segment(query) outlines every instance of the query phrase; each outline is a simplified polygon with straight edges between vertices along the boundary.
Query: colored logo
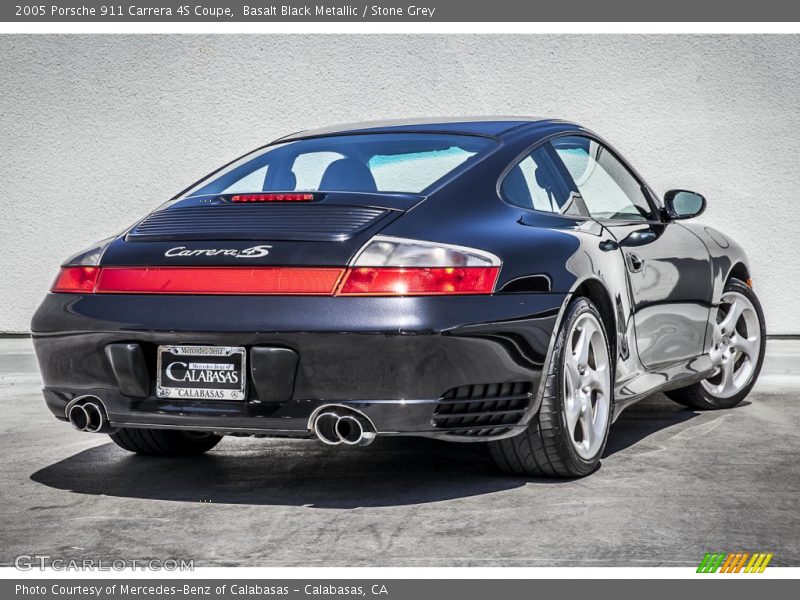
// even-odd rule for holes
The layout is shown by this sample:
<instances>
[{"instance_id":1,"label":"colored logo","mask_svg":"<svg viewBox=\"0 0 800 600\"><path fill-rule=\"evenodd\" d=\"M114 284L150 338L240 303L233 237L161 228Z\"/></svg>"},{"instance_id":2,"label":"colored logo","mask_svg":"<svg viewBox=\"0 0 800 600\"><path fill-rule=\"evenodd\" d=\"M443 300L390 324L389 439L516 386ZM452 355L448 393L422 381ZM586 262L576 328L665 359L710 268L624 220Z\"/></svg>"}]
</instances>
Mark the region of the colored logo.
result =
<instances>
[{"instance_id":1,"label":"colored logo","mask_svg":"<svg viewBox=\"0 0 800 600\"><path fill-rule=\"evenodd\" d=\"M699 565L696 572L699 573L763 573L769 563L773 557L773 553L706 553Z\"/></svg>"}]
</instances>

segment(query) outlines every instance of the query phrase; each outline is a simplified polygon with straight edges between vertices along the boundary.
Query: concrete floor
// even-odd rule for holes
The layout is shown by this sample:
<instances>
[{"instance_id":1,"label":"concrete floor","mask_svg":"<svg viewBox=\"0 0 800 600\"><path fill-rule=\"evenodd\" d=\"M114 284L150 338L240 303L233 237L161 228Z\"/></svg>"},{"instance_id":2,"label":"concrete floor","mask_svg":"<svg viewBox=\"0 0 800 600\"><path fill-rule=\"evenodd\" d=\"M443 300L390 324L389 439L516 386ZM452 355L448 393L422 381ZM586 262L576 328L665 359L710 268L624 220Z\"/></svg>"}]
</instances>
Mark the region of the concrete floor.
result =
<instances>
[{"instance_id":1,"label":"concrete floor","mask_svg":"<svg viewBox=\"0 0 800 600\"><path fill-rule=\"evenodd\" d=\"M77 433L51 416L44 406L29 339L0 339L0 565L11 565L16 554L47 554L62 558L192 558L197 566L459 566L696 565L706 551L774 551L773 565L800 566L800 432L800 371L793 366L800 355L800 341L769 341L765 371L754 393L739 408L698 414L657 395L627 410L613 427L601 469L587 478L569 482L499 476L479 446L410 439L379 440L367 449L329 449L316 442L226 438L212 453L196 459L152 459L125 454L104 436Z\"/></svg>"}]
</instances>

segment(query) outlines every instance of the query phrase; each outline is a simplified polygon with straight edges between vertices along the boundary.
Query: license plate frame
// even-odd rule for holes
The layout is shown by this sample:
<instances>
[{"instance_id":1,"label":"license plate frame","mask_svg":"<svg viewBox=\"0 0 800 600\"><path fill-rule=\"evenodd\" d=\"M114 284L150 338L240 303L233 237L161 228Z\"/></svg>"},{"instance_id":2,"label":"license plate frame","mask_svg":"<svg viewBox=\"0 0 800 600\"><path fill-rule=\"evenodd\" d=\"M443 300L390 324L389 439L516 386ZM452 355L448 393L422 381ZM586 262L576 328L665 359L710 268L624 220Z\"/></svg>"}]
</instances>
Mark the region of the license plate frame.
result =
<instances>
[{"instance_id":1,"label":"license plate frame","mask_svg":"<svg viewBox=\"0 0 800 600\"><path fill-rule=\"evenodd\" d=\"M242 346L174 345L159 345L157 351L156 396L163 399L226 401L242 401L246 400L247 380L247 350ZM222 381L233 379L233 373L239 381ZM181 381L192 385L180 385ZM165 365L165 359L170 362Z\"/></svg>"}]
</instances>

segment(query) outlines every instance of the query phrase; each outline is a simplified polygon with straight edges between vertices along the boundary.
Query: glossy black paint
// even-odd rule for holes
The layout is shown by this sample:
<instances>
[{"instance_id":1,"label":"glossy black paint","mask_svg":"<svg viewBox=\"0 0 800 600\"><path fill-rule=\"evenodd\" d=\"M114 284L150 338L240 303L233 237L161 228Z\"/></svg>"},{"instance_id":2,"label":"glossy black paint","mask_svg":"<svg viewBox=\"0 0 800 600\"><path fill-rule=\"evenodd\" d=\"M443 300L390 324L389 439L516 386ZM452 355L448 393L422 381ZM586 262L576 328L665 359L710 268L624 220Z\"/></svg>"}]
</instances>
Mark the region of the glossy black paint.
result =
<instances>
[{"instance_id":1,"label":"glossy black paint","mask_svg":"<svg viewBox=\"0 0 800 600\"><path fill-rule=\"evenodd\" d=\"M190 423L225 430L293 430L307 434L307 418L314 409L327 402L358 404L384 432L432 432L431 417L438 398L446 391L465 383L538 381L558 312L565 299L565 294L547 294L410 298L335 298L322 297L79 296L53 293L37 312L36 350L44 381L47 404L60 417L70 399L81 394L96 394L104 400L112 423L175 425ZM154 361L156 346L176 342L203 345L241 345L250 349L251 385L248 403L158 401L154 396ZM120 373L111 368L103 351L108 345L137 343L148 361L150 389L147 398L122 395ZM298 356L291 398L276 396L274 382L262 386L260 353L278 348L289 349Z\"/></svg>"},{"instance_id":2,"label":"glossy black paint","mask_svg":"<svg viewBox=\"0 0 800 600\"><path fill-rule=\"evenodd\" d=\"M539 384L562 314L574 294L588 295L601 308L615 355L615 412L656 390L683 386L708 376L712 368L707 357L710 327L726 281L733 274L750 276L746 257L741 248L716 230L674 218L640 177L653 202L653 221L607 221L528 210L505 203L498 190L504 174L522 157L557 136L579 134L602 140L582 127L568 122L510 117L447 121L378 123L299 133L281 140L336 134L409 131L461 133L493 137L499 143L468 169L444 180L426 195L325 193L313 204L320 206L367 206L382 209L386 214L355 234L328 241L298 239L295 234L257 239L135 241L124 232L104 249L101 265L236 265L232 257L167 257L164 252L174 247L246 249L259 242L273 246L268 255L247 261L249 265L345 265L374 234L468 246L490 252L503 260L495 295L391 298L86 295L48 294L34 317L32 329L49 408L61 419L66 404L77 395L92 393L104 400L113 425L265 432L284 435L308 435L308 415L328 401L356 406L374 420L380 433L428 435L474 440L435 430L430 419L439 398L451 388L473 384L529 381L536 391L522 420L496 438L520 432L535 413L543 390ZM245 403L161 400L154 398L153 359L157 345L176 343L240 345L249 349L252 385ZM224 204L225 197L177 197L157 210Z\"/></svg>"}]
</instances>

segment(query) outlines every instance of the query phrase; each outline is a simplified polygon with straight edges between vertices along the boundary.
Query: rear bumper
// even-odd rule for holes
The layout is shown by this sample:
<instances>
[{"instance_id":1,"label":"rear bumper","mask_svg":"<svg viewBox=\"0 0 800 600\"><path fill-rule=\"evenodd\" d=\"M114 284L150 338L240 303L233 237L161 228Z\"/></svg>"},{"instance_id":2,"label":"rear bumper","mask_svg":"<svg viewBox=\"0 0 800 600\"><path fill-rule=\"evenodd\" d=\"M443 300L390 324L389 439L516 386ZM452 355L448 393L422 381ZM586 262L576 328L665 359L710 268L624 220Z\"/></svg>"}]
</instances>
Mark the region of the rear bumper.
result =
<instances>
[{"instance_id":1,"label":"rear bumper","mask_svg":"<svg viewBox=\"0 0 800 600\"><path fill-rule=\"evenodd\" d=\"M333 403L354 407L370 417L380 434L440 436L455 440L490 439L512 435L521 430L538 408L536 393L559 309L566 298L562 293L482 297L372 298L88 295L48 294L32 321L33 339L45 386L44 393L49 409L62 420L67 403L87 393L103 400L113 427L158 427L301 436L309 435L309 417L320 406ZM155 355L160 344L189 344L243 346L249 351L249 394L245 402L160 399L155 396ZM286 348L296 353L296 368L272 364L262 348ZM107 346L119 343L141 355L142 361L113 360ZM442 418L441 413L454 410L472 414L468 418Z\"/></svg>"}]
</instances>

